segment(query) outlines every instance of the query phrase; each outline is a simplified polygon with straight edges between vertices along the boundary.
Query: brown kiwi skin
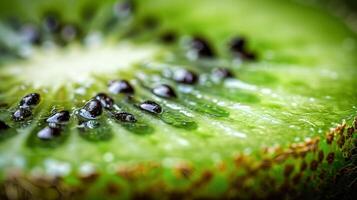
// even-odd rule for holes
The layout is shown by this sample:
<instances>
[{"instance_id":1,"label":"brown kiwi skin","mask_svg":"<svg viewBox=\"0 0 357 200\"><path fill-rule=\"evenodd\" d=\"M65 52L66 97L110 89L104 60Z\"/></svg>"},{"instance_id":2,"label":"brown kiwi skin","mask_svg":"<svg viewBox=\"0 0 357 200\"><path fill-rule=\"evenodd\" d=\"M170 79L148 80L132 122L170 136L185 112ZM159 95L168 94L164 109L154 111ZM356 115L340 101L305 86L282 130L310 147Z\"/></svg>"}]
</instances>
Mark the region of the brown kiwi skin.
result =
<instances>
[{"instance_id":1,"label":"brown kiwi skin","mask_svg":"<svg viewBox=\"0 0 357 200\"><path fill-rule=\"evenodd\" d=\"M242 154L234 156L231 160L227 160L209 169L196 171L195 167L187 163L183 163L171 169L178 181L184 180L188 183L185 188L171 188L166 185L164 180L154 182L143 188L136 188L135 184L142 180L155 179L150 172L161 173L163 169L159 163L143 163L118 169L114 176L123 180L129 184L130 190L130 199L138 198L143 199L239 199L267 199L271 198L276 199L317 199L335 198L350 199L355 195L357 186L353 178L357 173L354 163L357 155L355 148L357 143L356 132L357 116L350 126L344 122L331 129L322 137L318 137L299 143L294 143L286 148L263 148L259 159ZM11 171L6 174L6 178L0 185L0 199L75 199L94 198L109 199L119 197L125 192L120 183L107 181L93 197L91 187L102 180L103 176L98 171L84 176L78 175L79 185L70 185L61 177L37 176L31 176L19 171ZM216 196L204 192L215 177L225 175L228 186L225 191ZM271 171L279 166L283 179L278 181ZM336 168L337 174L326 171L335 165L336 161L341 163L341 156L344 164ZM235 166L232 171L227 168L229 164ZM245 171L240 175L234 172ZM254 185L250 185L253 179ZM342 157L340 152L344 152Z\"/></svg>"}]
</instances>

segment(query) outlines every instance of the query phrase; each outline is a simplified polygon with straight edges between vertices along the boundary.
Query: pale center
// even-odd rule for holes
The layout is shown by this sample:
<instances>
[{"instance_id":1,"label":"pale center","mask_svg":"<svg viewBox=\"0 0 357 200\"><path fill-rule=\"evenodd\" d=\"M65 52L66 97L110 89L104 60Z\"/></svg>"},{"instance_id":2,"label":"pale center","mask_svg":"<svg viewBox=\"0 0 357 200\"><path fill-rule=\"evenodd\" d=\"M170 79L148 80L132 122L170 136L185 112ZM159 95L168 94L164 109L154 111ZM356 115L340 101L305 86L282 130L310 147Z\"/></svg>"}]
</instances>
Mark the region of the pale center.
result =
<instances>
[{"instance_id":1,"label":"pale center","mask_svg":"<svg viewBox=\"0 0 357 200\"><path fill-rule=\"evenodd\" d=\"M108 74L127 69L134 64L148 61L153 58L158 49L151 46L138 46L128 43L122 43L118 45L102 46L98 46L87 48L76 46L69 47L68 49L51 49L47 51L42 49L32 53L29 59L23 62L16 62L9 65L7 69L10 74L17 77L23 82L31 84L35 87L39 87L43 86L48 87L53 87L67 83L82 82L89 79L93 75Z\"/></svg>"}]
</instances>

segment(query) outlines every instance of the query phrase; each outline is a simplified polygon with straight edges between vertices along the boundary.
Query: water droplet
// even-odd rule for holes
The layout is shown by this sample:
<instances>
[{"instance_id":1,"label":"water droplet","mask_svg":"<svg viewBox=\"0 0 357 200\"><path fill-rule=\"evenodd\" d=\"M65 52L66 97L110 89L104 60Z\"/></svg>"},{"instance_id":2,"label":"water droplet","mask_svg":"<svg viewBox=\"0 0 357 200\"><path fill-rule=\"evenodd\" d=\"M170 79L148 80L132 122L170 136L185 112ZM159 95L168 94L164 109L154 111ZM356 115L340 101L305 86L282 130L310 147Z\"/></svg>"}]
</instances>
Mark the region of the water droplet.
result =
<instances>
[{"instance_id":1,"label":"water droplet","mask_svg":"<svg viewBox=\"0 0 357 200\"><path fill-rule=\"evenodd\" d=\"M100 123L98 121L94 120L90 120L88 121L83 121L79 123L78 128L86 130L84 129L94 129L99 127L100 125Z\"/></svg>"}]
</instances>

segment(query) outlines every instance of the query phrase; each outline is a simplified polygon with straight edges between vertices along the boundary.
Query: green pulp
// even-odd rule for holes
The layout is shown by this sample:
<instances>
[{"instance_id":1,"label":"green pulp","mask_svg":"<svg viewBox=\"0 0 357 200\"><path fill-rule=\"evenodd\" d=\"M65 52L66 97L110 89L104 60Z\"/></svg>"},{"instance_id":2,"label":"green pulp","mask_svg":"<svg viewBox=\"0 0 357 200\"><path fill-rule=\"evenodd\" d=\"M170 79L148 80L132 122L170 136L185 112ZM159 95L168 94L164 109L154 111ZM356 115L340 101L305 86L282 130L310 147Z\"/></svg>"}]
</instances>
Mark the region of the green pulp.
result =
<instances>
[{"instance_id":1,"label":"green pulp","mask_svg":"<svg viewBox=\"0 0 357 200\"><path fill-rule=\"evenodd\" d=\"M349 121L357 114L357 59L357 37L337 18L332 16L322 9L285 1L271 0L267 1L255 0L246 1L224 0L218 2L213 0L177 1L151 0L138 2L133 24L139 24L148 16L154 16L161 25L156 29L143 33L141 28L135 29L142 35L134 38L124 37L121 28L114 28L107 33L105 43L113 45L117 42L129 41L139 46L143 43L149 43L158 48L156 55L149 63L138 63L116 73L104 74L89 80L96 80L91 84L63 84L63 87L57 88L47 85L40 89L31 88L31 83L23 84L24 80L13 76L6 76L7 64L27 65L27 61L3 60L0 70L0 102L12 106L1 107L0 119L10 123L15 128L8 131L1 137L0 150L0 168L3 173L8 168L16 167L28 170L39 170L51 174L68 174L77 170L84 164L90 163L102 171L113 172L117 166L146 161L154 161L170 167L182 161L187 161L202 167L230 158L237 153L258 154L263 147L278 145L284 146L317 136L324 136L327 130L344 119ZM142 82L133 81L136 92L136 101L153 99L163 106L164 112L157 116L139 110L131 102L125 101L122 95L112 95L121 109L132 113L138 118L138 123L133 125L118 123L105 112L101 117L99 128L80 133L74 116L62 137L48 143L40 141L35 137L37 132L43 125L43 121L53 108L75 111L98 92L107 92L107 81L113 79L136 79L139 72L146 75ZM85 5L85 1L76 1L76 6L70 6L73 1L55 1L59 4L42 1L29 5L23 1L17 0L0 7L0 15L21 14L23 18L39 22L42 10L61 8L60 12L65 19L79 22L85 31L103 30L102 23L111 9L109 1L97 2L101 10L91 23L82 23L78 10ZM217 82L208 80L196 86L182 86L161 75L161 71L181 67L194 70L201 74L208 74L212 67L223 66L229 68L234 72L236 79ZM193 61L186 59L183 44L186 37L191 35L202 35L208 38L218 55L218 59L213 61ZM42 96L41 104L35 108L34 118L26 126L12 123L9 116L21 97L31 92L39 92ZM258 62L234 62L227 48L227 44L232 37L241 35L248 37L249 48L258 54ZM166 82L171 84L177 92L179 98L175 100L158 98L142 85L147 85L153 78L156 82ZM178 43L168 47L157 42L156 36L167 30L173 30L183 36ZM76 89L85 87L85 93L76 93ZM9 36L3 33L0 41L6 41ZM54 168L51 163L57 163Z\"/></svg>"}]
</instances>

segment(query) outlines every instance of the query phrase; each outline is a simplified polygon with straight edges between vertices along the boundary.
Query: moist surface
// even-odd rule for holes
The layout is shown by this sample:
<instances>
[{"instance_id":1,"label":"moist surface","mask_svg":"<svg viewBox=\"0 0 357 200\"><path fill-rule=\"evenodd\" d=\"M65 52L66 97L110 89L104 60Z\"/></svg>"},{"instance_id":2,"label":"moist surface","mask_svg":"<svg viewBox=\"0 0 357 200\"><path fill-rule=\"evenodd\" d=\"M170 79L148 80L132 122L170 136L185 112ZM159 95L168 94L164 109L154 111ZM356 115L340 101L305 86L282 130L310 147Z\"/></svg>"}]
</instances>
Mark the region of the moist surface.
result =
<instances>
[{"instance_id":1,"label":"moist surface","mask_svg":"<svg viewBox=\"0 0 357 200\"><path fill-rule=\"evenodd\" d=\"M23 54L23 44L13 45L13 51L22 53L26 58L21 60L2 57L0 72L0 99L1 107L0 118L13 128L2 132L0 150L0 169L16 167L53 174L67 174L76 169L85 169L88 165L112 172L118 164L129 164L144 161L155 161L169 167L183 161L189 161L200 167L222 161L237 153L258 154L263 147L278 145L284 146L316 136L324 136L327 130L342 120L351 120L357 113L357 98L356 37L344 24L321 9L284 1L255 1L239 2L227 0L219 4L214 1L194 1L188 5L181 1L169 2L162 0L139 2L134 18L123 24L112 26L108 32L98 33L102 26L105 13L112 10L111 4L103 3L94 21L82 27L95 40L86 45L74 42L64 47L34 47L29 54ZM125 95L110 94L121 111L132 113L138 121L133 124L119 123L105 110L97 121L101 124L96 128L82 130L75 113L89 100L99 92L108 92L107 81L128 79L135 89L134 101L127 101ZM35 136L45 125L44 121L54 109L71 111L72 118L60 137L50 141L41 141ZM11 115L22 97L33 92L41 93L41 103L35 107L32 119L20 124L11 121ZM217 56L212 59L192 59L192 55L187 55L187 43L193 35L201 35L208 40ZM257 60L250 62L233 59L227 45L234 36L246 36L249 48L257 54ZM192 70L201 77L196 85L174 82L170 75L179 73L178 69ZM157 97L150 90L158 84L170 84L177 95L176 99ZM147 100L153 100L163 108L160 114L150 113L135 105ZM218 67L228 68L236 78L216 81L211 71ZM179 36L178 41L170 46L159 42L159 35L173 29ZM36 23L41 23L39 14L50 7L43 2L39 2L34 13L24 12ZM65 20L79 21L80 17L66 4L63 11ZM145 27L148 16L158 20L159 27ZM12 31L4 28L1 34L3 44L10 36ZM138 36L123 31L122 27L127 27ZM14 2L18 10L25 9Z\"/></svg>"}]
</instances>

